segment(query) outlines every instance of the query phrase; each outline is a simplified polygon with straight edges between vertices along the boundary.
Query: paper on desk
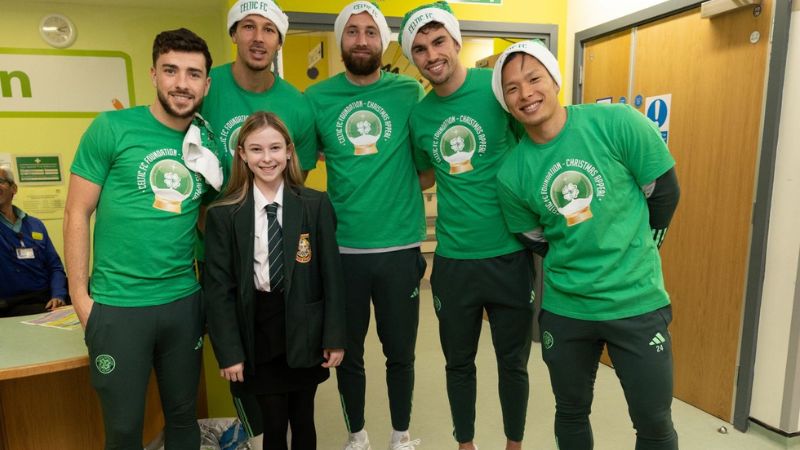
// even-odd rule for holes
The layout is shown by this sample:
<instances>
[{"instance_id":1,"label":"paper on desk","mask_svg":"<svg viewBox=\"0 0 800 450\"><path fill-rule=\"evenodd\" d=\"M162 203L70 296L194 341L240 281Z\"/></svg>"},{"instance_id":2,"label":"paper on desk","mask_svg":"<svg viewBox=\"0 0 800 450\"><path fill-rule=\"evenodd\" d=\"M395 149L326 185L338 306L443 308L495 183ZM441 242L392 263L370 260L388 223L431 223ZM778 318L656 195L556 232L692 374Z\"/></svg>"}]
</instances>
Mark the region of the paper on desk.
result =
<instances>
[{"instance_id":1,"label":"paper on desk","mask_svg":"<svg viewBox=\"0 0 800 450\"><path fill-rule=\"evenodd\" d=\"M70 330L76 329L81 326L79 320L72 306L65 306L43 315L22 322L23 324L34 325Z\"/></svg>"}]
</instances>

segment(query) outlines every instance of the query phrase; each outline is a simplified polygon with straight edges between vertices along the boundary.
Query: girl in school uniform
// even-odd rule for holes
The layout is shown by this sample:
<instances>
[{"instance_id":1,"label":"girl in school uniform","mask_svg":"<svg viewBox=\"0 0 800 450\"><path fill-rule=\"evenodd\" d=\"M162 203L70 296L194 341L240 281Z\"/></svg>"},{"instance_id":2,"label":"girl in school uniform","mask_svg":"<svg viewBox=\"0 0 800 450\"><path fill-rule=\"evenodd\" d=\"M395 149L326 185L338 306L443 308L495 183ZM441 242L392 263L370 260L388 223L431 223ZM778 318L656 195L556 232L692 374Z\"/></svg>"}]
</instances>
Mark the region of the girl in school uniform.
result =
<instances>
[{"instance_id":1,"label":"girl in school uniform","mask_svg":"<svg viewBox=\"0 0 800 450\"><path fill-rule=\"evenodd\" d=\"M251 437L259 430L264 430L264 449L287 449L287 425L291 425L291 450L309 450L317 448L314 422L314 398L318 384L329 377L329 368L339 366L344 354L344 284L335 232L335 216L327 195L304 187L294 147L285 125L273 113L257 112L250 116L240 128L231 179L224 198L208 208L206 228L206 265L204 293L211 342L221 369L220 375L229 381L239 416ZM243 407L242 398L257 404L257 408Z\"/></svg>"}]
</instances>

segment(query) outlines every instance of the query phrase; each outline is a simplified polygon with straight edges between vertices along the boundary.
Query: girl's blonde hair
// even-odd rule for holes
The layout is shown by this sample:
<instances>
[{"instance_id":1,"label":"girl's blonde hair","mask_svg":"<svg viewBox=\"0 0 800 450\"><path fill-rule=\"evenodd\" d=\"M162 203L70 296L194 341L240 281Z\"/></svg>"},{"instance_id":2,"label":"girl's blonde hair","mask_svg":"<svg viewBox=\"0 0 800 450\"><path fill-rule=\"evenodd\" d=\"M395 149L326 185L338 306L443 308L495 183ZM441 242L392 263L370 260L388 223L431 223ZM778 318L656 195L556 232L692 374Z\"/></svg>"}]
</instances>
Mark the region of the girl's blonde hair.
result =
<instances>
[{"instance_id":1,"label":"girl's blonde hair","mask_svg":"<svg viewBox=\"0 0 800 450\"><path fill-rule=\"evenodd\" d=\"M286 126L276 114L270 112L258 111L249 116L239 130L236 150L234 154L232 166L232 173L223 198L216 202L214 206L238 204L243 204L249 193L253 182L254 175L240 155L246 140L250 135L265 128L272 128L279 132L286 142L287 154L291 156L283 173L285 183L290 187L303 186L303 180L293 142Z\"/></svg>"}]
</instances>

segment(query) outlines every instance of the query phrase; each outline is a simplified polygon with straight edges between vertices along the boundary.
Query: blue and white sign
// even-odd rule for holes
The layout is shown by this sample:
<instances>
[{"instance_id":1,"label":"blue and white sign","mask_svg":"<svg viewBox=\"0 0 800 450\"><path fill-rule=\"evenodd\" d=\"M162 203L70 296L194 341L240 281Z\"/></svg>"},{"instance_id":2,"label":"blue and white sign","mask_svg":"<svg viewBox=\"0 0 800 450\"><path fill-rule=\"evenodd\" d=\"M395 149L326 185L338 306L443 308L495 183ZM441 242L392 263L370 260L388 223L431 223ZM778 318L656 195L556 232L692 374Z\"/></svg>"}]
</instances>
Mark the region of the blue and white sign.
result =
<instances>
[{"instance_id":1,"label":"blue and white sign","mask_svg":"<svg viewBox=\"0 0 800 450\"><path fill-rule=\"evenodd\" d=\"M661 133L663 139L665 143L668 143L671 102L671 94L658 95L660 96L647 97L645 103L645 108L646 116L657 124Z\"/></svg>"},{"instance_id":2,"label":"blue and white sign","mask_svg":"<svg viewBox=\"0 0 800 450\"><path fill-rule=\"evenodd\" d=\"M626 104L627 102L627 98L623 96L619 98L619 103L622 104Z\"/></svg>"},{"instance_id":3,"label":"blue and white sign","mask_svg":"<svg viewBox=\"0 0 800 450\"><path fill-rule=\"evenodd\" d=\"M636 96L634 100L634 104L637 108L641 107L641 106L643 102L643 98L641 94L640 94Z\"/></svg>"}]
</instances>

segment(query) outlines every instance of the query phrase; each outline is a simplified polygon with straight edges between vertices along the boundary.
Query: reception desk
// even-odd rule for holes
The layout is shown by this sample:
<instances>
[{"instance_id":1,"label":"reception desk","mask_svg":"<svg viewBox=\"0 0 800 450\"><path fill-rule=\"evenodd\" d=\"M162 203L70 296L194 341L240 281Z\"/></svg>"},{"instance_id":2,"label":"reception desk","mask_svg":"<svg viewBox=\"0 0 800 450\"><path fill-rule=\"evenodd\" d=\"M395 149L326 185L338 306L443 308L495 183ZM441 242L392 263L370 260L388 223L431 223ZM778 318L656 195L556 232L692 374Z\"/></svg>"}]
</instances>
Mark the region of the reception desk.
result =
<instances>
[{"instance_id":1,"label":"reception desk","mask_svg":"<svg viewBox=\"0 0 800 450\"><path fill-rule=\"evenodd\" d=\"M90 384L87 353L82 330L66 330L21 324L27 317L0 318L0 450L35 450L39 449L82 450L102 449L104 438L103 424L99 401ZM143 440L146 444L158 435L164 423L156 384L152 375L147 397Z\"/></svg>"}]
</instances>

